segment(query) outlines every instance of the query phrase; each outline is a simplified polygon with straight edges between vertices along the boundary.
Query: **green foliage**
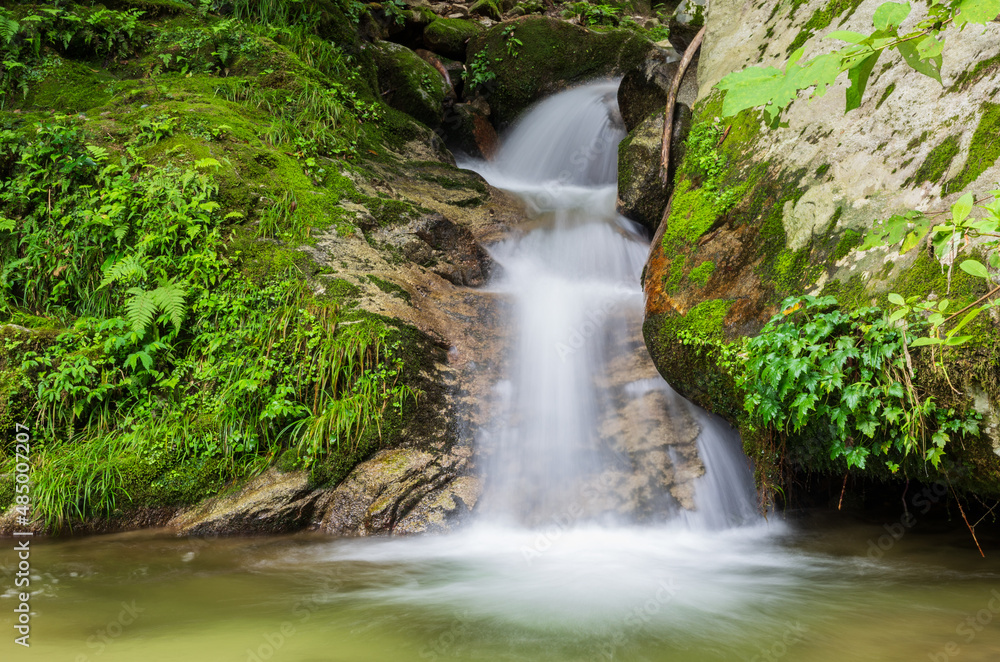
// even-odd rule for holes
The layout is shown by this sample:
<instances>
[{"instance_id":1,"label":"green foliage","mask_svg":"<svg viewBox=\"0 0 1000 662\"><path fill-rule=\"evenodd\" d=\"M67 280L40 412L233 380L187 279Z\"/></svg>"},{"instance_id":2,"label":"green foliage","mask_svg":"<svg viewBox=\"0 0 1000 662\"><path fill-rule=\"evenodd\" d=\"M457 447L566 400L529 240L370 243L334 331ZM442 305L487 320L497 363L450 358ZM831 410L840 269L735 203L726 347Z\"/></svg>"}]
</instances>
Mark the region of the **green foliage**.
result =
<instances>
[{"instance_id":1,"label":"green foliage","mask_svg":"<svg viewBox=\"0 0 1000 662\"><path fill-rule=\"evenodd\" d=\"M825 38L848 42L847 46L800 63L804 53L804 47L797 48L790 56L784 71L771 67L752 67L729 74L716 85L726 92L723 107L723 116L732 116L747 108L763 107L772 125L777 127L781 112L804 90L809 90L809 98L823 96L841 74L847 72L851 84L847 91L847 112L860 106L871 72L883 52L894 49L899 52L907 65L919 72L941 82L943 42L938 38L943 29L952 23L961 26L971 23L986 24L1000 14L1000 0L953 0L949 3L934 2L930 4L926 17L916 23L913 30L900 34L900 26L910 15L911 7L909 3L886 2L879 6L873 17L874 31L869 35L843 30L831 32Z\"/></svg>"},{"instance_id":2,"label":"green foliage","mask_svg":"<svg viewBox=\"0 0 1000 662\"><path fill-rule=\"evenodd\" d=\"M870 455L881 459L894 472L907 457L914 455L938 467L948 443L955 437L978 434L977 416L939 407L932 398L923 394L913 382L911 362L904 332L880 308L863 308L847 313L838 308L836 298L803 296L786 300L758 337L747 341L746 373L740 378L746 395L744 405L754 425L785 435L792 433L816 435L824 440L831 460L843 459L848 467L865 468ZM925 323L916 318L910 323L915 327Z\"/></svg>"},{"instance_id":3,"label":"green foliage","mask_svg":"<svg viewBox=\"0 0 1000 662\"><path fill-rule=\"evenodd\" d=\"M517 57L519 47L523 46L523 42L514 36L516 26L512 25L507 27L502 31L501 35L505 42L508 54L512 57Z\"/></svg>"},{"instance_id":4,"label":"green foliage","mask_svg":"<svg viewBox=\"0 0 1000 662\"><path fill-rule=\"evenodd\" d=\"M0 7L0 101L0 109L6 108L12 94L16 89L27 95L29 83L42 77L44 68L43 48L49 48L64 54L70 51L87 53L108 59L123 59L135 54L146 38L146 29L140 22L141 11L133 10L122 12L99 7L91 8L74 6L70 8L48 7L37 7L38 13L28 14L17 19L7 10Z\"/></svg>"},{"instance_id":5,"label":"green foliage","mask_svg":"<svg viewBox=\"0 0 1000 662\"><path fill-rule=\"evenodd\" d=\"M619 24L621 20L621 12L617 7L606 4L592 4L588 2L573 2L568 5L568 10L571 16L577 16L583 24L594 26L615 26Z\"/></svg>"},{"instance_id":6,"label":"green foliage","mask_svg":"<svg viewBox=\"0 0 1000 662\"><path fill-rule=\"evenodd\" d=\"M29 386L39 450L35 475L39 511L52 527L94 515L107 516L138 498L147 499L154 483L163 485L161 494L183 495L166 487L182 466L215 466L205 485L259 471L286 448L293 447L306 469L331 460L347 470L378 445L386 416L398 419L417 394L402 381L401 335L397 329L373 318L346 319L336 300L318 300L294 269L256 280L244 273L243 258L226 243L239 213L223 214L211 173L221 165L215 158L200 159L193 169L171 165L150 167L136 154L140 143L155 140L158 117L119 152L91 143L80 119L54 116L20 132L0 131L0 165L9 175L0 184L0 322L42 315L65 330L49 343L17 354L17 372ZM278 220L261 233L303 235L293 194L278 198ZM0 475L14 458L0 453Z\"/></svg>"},{"instance_id":7,"label":"green foliage","mask_svg":"<svg viewBox=\"0 0 1000 662\"><path fill-rule=\"evenodd\" d=\"M476 53L468 67L463 70L462 75L463 79L473 88L480 87L493 80L496 79L496 73L489 70L491 61L485 49ZM496 57L493 62L498 63L502 61L502 58Z\"/></svg>"}]
</instances>

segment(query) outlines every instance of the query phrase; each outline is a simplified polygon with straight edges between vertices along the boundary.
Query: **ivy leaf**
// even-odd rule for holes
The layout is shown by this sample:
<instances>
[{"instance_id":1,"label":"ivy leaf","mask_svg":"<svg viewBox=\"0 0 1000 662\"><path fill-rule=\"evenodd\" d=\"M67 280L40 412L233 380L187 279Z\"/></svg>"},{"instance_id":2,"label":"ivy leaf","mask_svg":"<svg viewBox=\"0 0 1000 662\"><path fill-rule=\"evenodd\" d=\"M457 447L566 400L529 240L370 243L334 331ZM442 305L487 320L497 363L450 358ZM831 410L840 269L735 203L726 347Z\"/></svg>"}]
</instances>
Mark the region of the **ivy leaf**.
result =
<instances>
[{"instance_id":1,"label":"ivy leaf","mask_svg":"<svg viewBox=\"0 0 1000 662\"><path fill-rule=\"evenodd\" d=\"M876 30L884 30L892 26L898 27L909 15L911 10L909 3L902 3L886 2L879 6L874 14L873 23Z\"/></svg>"},{"instance_id":2,"label":"ivy leaf","mask_svg":"<svg viewBox=\"0 0 1000 662\"><path fill-rule=\"evenodd\" d=\"M980 278L989 279L989 273L986 267L979 261L970 259L965 261L960 264L960 268L967 273Z\"/></svg>"},{"instance_id":3,"label":"ivy leaf","mask_svg":"<svg viewBox=\"0 0 1000 662\"><path fill-rule=\"evenodd\" d=\"M865 58L851 68L848 73L851 85L846 92L846 102L845 113L860 107L865 90L871 73L882 52L877 50L875 53Z\"/></svg>"},{"instance_id":4,"label":"ivy leaf","mask_svg":"<svg viewBox=\"0 0 1000 662\"><path fill-rule=\"evenodd\" d=\"M900 42L896 47L903 57L906 64L916 71L933 79L943 85L940 73L943 60L940 54L934 57L927 59L922 59L916 47L912 41Z\"/></svg>"}]
</instances>

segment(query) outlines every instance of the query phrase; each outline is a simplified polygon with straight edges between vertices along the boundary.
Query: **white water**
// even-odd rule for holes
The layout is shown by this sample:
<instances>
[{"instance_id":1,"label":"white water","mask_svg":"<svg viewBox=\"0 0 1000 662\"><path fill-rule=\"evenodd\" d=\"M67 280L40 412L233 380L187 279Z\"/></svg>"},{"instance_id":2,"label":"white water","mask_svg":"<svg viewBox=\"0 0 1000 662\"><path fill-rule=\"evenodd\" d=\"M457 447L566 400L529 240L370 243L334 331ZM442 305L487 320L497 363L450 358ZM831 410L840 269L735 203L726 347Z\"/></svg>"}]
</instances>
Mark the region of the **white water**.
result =
<instances>
[{"instance_id":1,"label":"white water","mask_svg":"<svg viewBox=\"0 0 1000 662\"><path fill-rule=\"evenodd\" d=\"M601 423L652 391L662 393L656 404L675 398L664 381L645 372L618 390L609 385L611 366L622 361L622 353L643 355L635 359L648 366L644 348L636 347L643 311L643 296L639 281L649 246L637 226L615 212L617 145L624 136L616 101L617 82L601 82L566 91L542 102L525 115L506 137L494 163L468 162L493 184L521 195L532 213L528 231L491 249L503 275L493 286L509 295L515 311L510 381L501 385L500 424L488 440L487 487L481 510L491 521L539 525L598 517L622 521L595 484L608 465L629 465L629 460L609 450L600 438ZM689 412L703 429L697 444L707 473L696 484L696 510L674 513L690 527L716 529L757 520L752 477L737 438L725 423L698 410ZM664 498L653 501L661 509L678 510Z\"/></svg>"},{"instance_id":2,"label":"white water","mask_svg":"<svg viewBox=\"0 0 1000 662\"><path fill-rule=\"evenodd\" d=\"M448 535L382 540L340 540L282 561L349 575L348 583L327 596L331 603L378 605L378 609L451 624L442 636L453 642L470 636L469 622L482 636L499 638L496 646L536 650L530 660L557 659L548 645L568 646L567 641L599 641L571 659L627 659L625 642L647 640L665 648L664 659L719 637L728 642L686 659L713 659L752 637L785 627L775 614L792 612L831 561L788 551L783 545L785 531L759 517L750 469L736 434L722 421L678 399L654 370L615 382L608 371L616 364L650 366L638 333L644 307L639 277L649 246L637 227L614 212L616 145L624 134L616 124L615 83L599 83L560 94L535 107L508 135L495 163L463 163L528 201L532 212L521 234L491 248L502 274L491 286L507 294L514 310L509 376L496 386L498 424L482 438L487 487L472 525ZM666 494L660 495L661 517L638 521L604 507L607 501L593 495L594 476L611 465L629 464L598 435L599 421L631 402L641 402L652 393L679 415L693 416L701 430L697 447L706 472L695 484L695 510L683 510ZM489 659L448 645L420 652L432 659Z\"/></svg>"}]
</instances>

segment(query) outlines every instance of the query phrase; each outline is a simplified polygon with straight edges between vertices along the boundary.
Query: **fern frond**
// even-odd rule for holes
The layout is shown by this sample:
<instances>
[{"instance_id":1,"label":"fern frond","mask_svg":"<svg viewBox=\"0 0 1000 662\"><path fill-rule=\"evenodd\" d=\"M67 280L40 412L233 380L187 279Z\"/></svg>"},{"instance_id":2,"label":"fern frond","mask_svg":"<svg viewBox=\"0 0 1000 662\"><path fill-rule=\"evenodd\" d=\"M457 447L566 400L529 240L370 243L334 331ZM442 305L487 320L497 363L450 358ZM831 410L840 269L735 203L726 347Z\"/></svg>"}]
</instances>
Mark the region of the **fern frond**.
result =
<instances>
[{"instance_id":1,"label":"fern frond","mask_svg":"<svg viewBox=\"0 0 1000 662\"><path fill-rule=\"evenodd\" d=\"M19 32L20 26L18 22L3 16L0 16L0 39L2 39L5 44L9 44Z\"/></svg>"},{"instance_id":2,"label":"fern frond","mask_svg":"<svg viewBox=\"0 0 1000 662\"><path fill-rule=\"evenodd\" d=\"M128 289L127 293L133 296L125 303L126 311L126 317L133 331L142 334L152 323L157 307L151 292L144 291L143 289L136 287Z\"/></svg>"},{"instance_id":3,"label":"fern frond","mask_svg":"<svg viewBox=\"0 0 1000 662\"><path fill-rule=\"evenodd\" d=\"M150 293L152 300L161 311L169 317L175 328L175 330L179 332L187 311L185 305L186 291L181 287L173 283L166 283Z\"/></svg>"},{"instance_id":4,"label":"fern frond","mask_svg":"<svg viewBox=\"0 0 1000 662\"><path fill-rule=\"evenodd\" d=\"M105 272L104 277L100 285L101 289L114 282L133 280L131 279L144 280L148 275L146 270L142 263L144 259L144 255L140 254L132 254L112 264Z\"/></svg>"}]
</instances>

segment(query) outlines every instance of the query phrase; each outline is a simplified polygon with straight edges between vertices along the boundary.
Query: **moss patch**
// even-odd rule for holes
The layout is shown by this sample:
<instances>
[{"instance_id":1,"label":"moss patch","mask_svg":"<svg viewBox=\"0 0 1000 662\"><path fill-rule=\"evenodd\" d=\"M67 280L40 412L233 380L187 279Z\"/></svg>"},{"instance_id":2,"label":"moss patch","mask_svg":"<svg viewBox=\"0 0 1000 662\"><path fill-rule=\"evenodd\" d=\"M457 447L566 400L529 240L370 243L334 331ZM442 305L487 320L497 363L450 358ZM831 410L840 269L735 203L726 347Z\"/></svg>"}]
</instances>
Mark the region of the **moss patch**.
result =
<instances>
[{"instance_id":1,"label":"moss patch","mask_svg":"<svg viewBox=\"0 0 1000 662\"><path fill-rule=\"evenodd\" d=\"M691 270L688 276L689 280L701 287L705 286L715 269L715 263L710 261L706 261Z\"/></svg>"},{"instance_id":2,"label":"moss patch","mask_svg":"<svg viewBox=\"0 0 1000 662\"><path fill-rule=\"evenodd\" d=\"M907 183L919 184L925 182L937 183L947 171L955 157L960 152L958 136L949 136L932 150L913 176Z\"/></svg>"},{"instance_id":3,"label":"moss patch","mask_svg":"<svg viewBox=\"0 0 1000 662\"><path fill-rule=\"evenodd\" d=\"M834 18L846 14L841 20L841 23L852 15L863 0L832 0L822 9L817 11L802 27L799 33L787 48L787 53L791 53L805 44L807 40L818 32L826 28L832 23Z\"/></svg>"},{"instance_id":4,"label":"moss patch","mask_svg":"<svg viewBox=\"0 0 1000 662\"><path fill-rule=\"evenodd\" d=\"M959 174L947 183L946 190L956 192L963 190L996 162L1000 154L1000 104L986 103L983 107L983 113L978 126L973 136L965 166Z\"/></svg>"},{"instance_id":5,"label":"moss patch","mask_svg":"<svg viewBox=\"0 0 1000 662\"><path fill-rule=\"evenodd\" d=\"M837 261L848 255L852 250L863 242L864 238L863 234L851 229L847 229L837 244L833 253L833 260Z\"/></svg>"}]
</instances>

